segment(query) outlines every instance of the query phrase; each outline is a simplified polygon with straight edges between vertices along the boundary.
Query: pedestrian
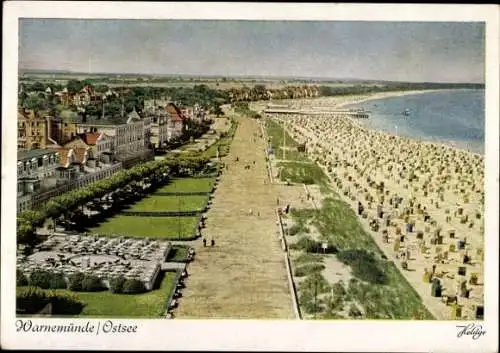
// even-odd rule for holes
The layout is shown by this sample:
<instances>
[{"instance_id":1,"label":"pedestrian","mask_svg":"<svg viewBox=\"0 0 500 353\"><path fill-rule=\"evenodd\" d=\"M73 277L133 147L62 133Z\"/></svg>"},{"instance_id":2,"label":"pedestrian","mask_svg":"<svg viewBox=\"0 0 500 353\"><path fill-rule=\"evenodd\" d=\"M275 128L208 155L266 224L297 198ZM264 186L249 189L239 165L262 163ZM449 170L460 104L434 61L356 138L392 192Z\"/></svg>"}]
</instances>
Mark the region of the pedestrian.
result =
<instances>
[{"instance_id":1,"label":"pedestrian","mask_svg":"<svg viewBox=\"0 0 500 353\"><path fill-rule=\"evenodd\" d=\"M256 161L255 163L255 159L253 162L253 165L255 165Z\"/></svg>"},{"instance_id":2,"label":"pedestrian","mask_svg":"<svg viewBox=\"0 0 500 353\"><path fill-rule=\"evenodd\" d=\"M277 205L279 205L279 198L275 199L277 200Z\"/></svg>"},{"instance_id":3,"label":"pedestrian","mask_svg":"<svg viewBox=\"0 0 500 353\"><path fill-rule=\"evenodd\" d=\"M207 241L204 237L203 239L203 244L205 248L206 246Z\"/></svg>"},{"instance_id":4,"label":"pedestrian","mask_svg":"<svg viewBox=\"0 0 500 353\"><path fill-rule=\"evenodd\" d=\"M258 211L257 215L258 213L258 217L260 217L260 211Z\"/></svg>"},{"instance_id":5,"label":"pedestrian","mask_svg":"<svg viewBox=\"0 0 500 353\"><path fill-rule=\"evenodd\" d=\"M212 237L211 242L211 247L214 247L215 245L215 241Z\"/></svg>"}]
</instances>

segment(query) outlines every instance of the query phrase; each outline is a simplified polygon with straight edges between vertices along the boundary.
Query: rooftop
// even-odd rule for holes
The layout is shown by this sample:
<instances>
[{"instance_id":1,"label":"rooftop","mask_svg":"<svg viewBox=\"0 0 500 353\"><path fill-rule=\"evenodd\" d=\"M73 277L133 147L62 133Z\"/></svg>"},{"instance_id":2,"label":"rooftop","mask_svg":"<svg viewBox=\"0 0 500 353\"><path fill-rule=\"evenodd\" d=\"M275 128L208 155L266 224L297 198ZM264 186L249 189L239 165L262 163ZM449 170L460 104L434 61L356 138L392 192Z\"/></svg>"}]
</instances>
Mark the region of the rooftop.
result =
<instances>
[{"instance_id":1,"label":"rooftop","mask_svg":"<svg viewBox=\"0 0 500 353\"><path fill-rule=\"evenodd\" d=\"M88 132L86 133L78 134L79 137L88 145L96 145L97 141L99 137L102 133L96 132Z\"/></svg>"},{"instance_id":2,"label":"rooftop","mask_svg":"<svg viewBox=\"0 0 500 353\"><path fill-rule=\"evenodd\" d=\"M55 153L55 151L50 149L29 149L31 150L25 149L19 149L17 155L17 160L29 160L27 159L37 158L47 154L51 154Z\"/></svg>"}]
</instances>

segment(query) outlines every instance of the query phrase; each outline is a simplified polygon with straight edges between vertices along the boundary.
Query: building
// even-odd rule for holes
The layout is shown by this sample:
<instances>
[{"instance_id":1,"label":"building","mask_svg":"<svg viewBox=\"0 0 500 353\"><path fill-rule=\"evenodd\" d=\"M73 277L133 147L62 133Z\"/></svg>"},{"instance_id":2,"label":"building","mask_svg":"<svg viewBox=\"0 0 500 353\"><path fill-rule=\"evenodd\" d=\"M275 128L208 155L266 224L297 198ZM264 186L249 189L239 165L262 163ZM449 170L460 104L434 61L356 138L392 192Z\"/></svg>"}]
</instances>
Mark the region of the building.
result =
<instances>
[{"instance_id":1,"label":"building","mask_svg":"<svg viewBox=\"0 0 500 353\"><path fill-rule=\"evenodd\" d=\"M88 132L77 134L74 138L63 145L64 148L81 148L88 150L89 158L94 159L99 162L110 163L113 159L114 144L113 137L107 135L103 132L91 131L93 132Z\"/></svg>"},{"instance_id":2,"label":"building","mask_svg":"<svg viewBox=\"0 0 500 353\"><path fill-rule=\"evenodd\" d=\"M158 149L164 148L166 143L168 142L168 122L171 117L169 113L165 109L165 105L169 102L164 102L164 105L158 104L158 101L154 100L145 100L145 106L144 111L146 115L150 118L151 122L151 136L150 140L152 145L153 146ZM161 104L164 101L160 101Z\"/></svg>"},{"instance_id":3,"label":"building","mask_svg":"<svg viewBox=\"0 0 500 353\"><path fill-rule=\"evenodd\" d=\"M31 208L31 195L35 193L43 190L55 184L56 170L59 166L60 155L55 151L48 149L38 149L24 150L18 150L17 161L17 190L18 212Z\"/></svg>"},{"instance_id":4,"label":"building","mask_svg":"<svg viewBox=\"0 0 500 353\"><path fill-rule=\"evenodd\" d=\"M77 134L77 124L68 122L59 117L50 117L49 120L48 131L50 138L54 141L59 145L64 145L73 139L74 139Z\"/></svg>"},{"instance_id":5,"label":"building","mask_svg":"<svg viewBox=\"0 0 500 353\"><path fill-rule=\"evenodd\" d=\"M48 146L58 144L50 136L49 126L50 118L45 112L40 112L30 111L23 108L19 108L17 116L18 117L17 144L19 149L43 149Z\"/></svg>"},{"instance_id":6,"label":"building","mask_svg":"<svg viewBox=\"0 0 500 353\"><path fill-rule=\"evenodd\" d=\"M205 111L199 104L196 104L192 107L184 107L180 110L185 118L190 119L199 123L200 123L205 120L205 115L206 117Z\"/></svg>"},{"instance_id":7,"label":"building","mask_svg":"<svg viewBox=\"0 0 500 353\"><path fill-rule=\"evenodd\" d=\"M73 96L73 104L78 107L79 106L84 106L89 104L92 102L99 102L103 99L102 98L99 94L96 93L94 89L91 85L85 85L82 90Z\"/></svg>"},{"instance_id":8,"label":"building","mask_svg":"<svg viewBox=\"0 0 500 353\"><path fill-rule=\"evenodd\" d=\"M129 114L126 124L78 124L78 134L94 132L104 133L107 137L112 138L112 144L111 152L116 160L120 161L133 160L141 161L152 153L149 147L151 143L151 119L148 117L142 118L134 111ZM129 164L125 163L125 167Z\"/></svg>"},{"instance_id":9,"label":"building","mask_svg":"<svg viewBox=\"0 0 500 353\"><path fill-rule=\"evenodd\" d=\"M171 116L167 123L167 141L169 142L178 138L181 136L184 130L184 124L185 118L181 111L176 105L172 103L168 103L165 107L166 112Z\"/></svg>"}]
</instances>

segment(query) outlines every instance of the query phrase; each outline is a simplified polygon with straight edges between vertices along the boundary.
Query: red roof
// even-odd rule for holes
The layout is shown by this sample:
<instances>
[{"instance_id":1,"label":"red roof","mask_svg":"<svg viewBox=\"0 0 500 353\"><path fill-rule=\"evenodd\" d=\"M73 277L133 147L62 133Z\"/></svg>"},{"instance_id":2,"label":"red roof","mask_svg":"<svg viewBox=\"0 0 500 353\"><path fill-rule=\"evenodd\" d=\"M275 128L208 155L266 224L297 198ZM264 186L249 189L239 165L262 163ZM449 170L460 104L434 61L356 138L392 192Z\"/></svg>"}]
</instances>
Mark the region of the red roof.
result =
<instances>
[{"instance_id":1,"label":"red roof","mask_svg":"<svg viewBox=\"0 0 500 353\"><path fill-rule=\"evenodd\" d=\"M171 115L171 119L174 121L181 121L185 120L185 118L181 111L177 106L172 103L168 103L165 107L165 110Z\"/></svg>"},{"instance_id":2,"label":"red roof","mask_svg":"<svg viewBox=\"0 0 500 353\"><path fill-rule=\"evenodd\" d=\"M85 132L87 133L82 133L77 135L82 139L84 143L88 145L92 145L92 146L97 144L97 140L101 134L102 133L94 132Z\"/></svg>"}]
</instances>

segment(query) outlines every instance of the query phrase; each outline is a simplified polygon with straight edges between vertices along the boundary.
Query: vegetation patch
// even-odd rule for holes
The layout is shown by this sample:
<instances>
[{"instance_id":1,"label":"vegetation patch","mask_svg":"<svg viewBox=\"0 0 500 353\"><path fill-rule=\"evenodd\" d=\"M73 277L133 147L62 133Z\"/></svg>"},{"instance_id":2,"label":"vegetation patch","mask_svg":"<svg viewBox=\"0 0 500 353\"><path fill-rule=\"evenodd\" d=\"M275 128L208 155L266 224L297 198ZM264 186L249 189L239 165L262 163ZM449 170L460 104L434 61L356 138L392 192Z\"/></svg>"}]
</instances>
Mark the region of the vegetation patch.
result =
<instances>
[{"instance_id":1,"label":"vegetation patch","mask_svg":"<svg viewBox=\"0 0 500 353\"><path fill-rule=\"evenodd\" d=\"M315 184L320 185L324 185L328 182L328 178L325 174L321 168L314 163L294 162L278 162L277 167L281 169L279 173L281 181L310 185Z\"/></svg>"},{"instance_id":2,"label":"vegetation patch","mask_svg":"<svg viewBox=\"0 0 500 353\"><path fill-rule=\"evenodd\" d=\"M363 249L356 249L354 250L344 250L337 253L337 259L343 263L350 266L353 271L353 275L361 280L375 284L387 284L387 277L380 265L378 260L370 253Z\"/></svg>"},{"instance_id":3,"label":"vegetation patch","mask_svg":"<svg viewBox=\"0 0 500 353\"><path fill-rule=\"evenodd\" d=\"M157 287L151 291L143 293L137 294L113 293L112 291L90 292L74 292L62 289L56 290L43 290L39 288L27 287L19 287L17 290L17 309L18 313L30 313L37 312L49 302L56 303L53 307L53 315L60 316L95 317L116 318L128 318L132 317L141 318L149 318L160 317L164 312L166 298L175 285L176 274L173 272L167 272L160 274Z\"/></svg>"},{"instance_id":4,"label":"vegetation patch","mask_svg":"<svg viewBox=\"0 0 500 353\"><path fill-rule=\"evenodd\" d=\"M158 192L210 192L215 182L215 178L174 178L166 185L156 190Z\"/></svg>"},{"instance_id":5,"label":"vegetation patch","mask_svg":"<svg viewBox=\"0 0 500 353\"><path fill-rule=\"evenodd\" d=\"M311 263L313 264L308 264L295 268L294 274L296 277L300 277L305 276L312 273L317 272L319 273L325 269L325 266L321 264L317 263Z\"/></svg>"},{"instance_id":6,"label":"vegetation patch","mask_svg":"<svg viewBox=\"0 0 500 353\"><path fill-rule=\"evenodd\" d=\"M181 245L173 245L169 252L167 256L166 261L171 262L186 262L189 252L190 247L189 246Z\"/></svg>"},{"instance_id":7,"label":"vegetation patch","mask_svg":"<svg viewBox=\"0 0 500 353\"><path fill-rule=\"evenodd\" d=\"M96 227L90 229L90 232L97 234L115 237L124 236L141 237L145 237L157 239L180 240L188 240L194 237L194 231L199 221L199 217L142 217L118 215L107 220Z\"/></svg>"},{"instance_id":8,"label":"vegetation patch","mask_svg":"<svg viewBox=\"0 0 500 353\"><path fill-rule=\"evenodd\" d=\"M198 196L194 195L178 196L158 196L154 194L143 199L129 208L128 211L194 211L201 210L205 207L208 200L208 196Z\"/></svg>"}]
</instances>

